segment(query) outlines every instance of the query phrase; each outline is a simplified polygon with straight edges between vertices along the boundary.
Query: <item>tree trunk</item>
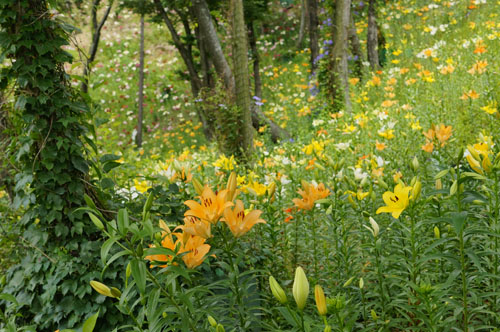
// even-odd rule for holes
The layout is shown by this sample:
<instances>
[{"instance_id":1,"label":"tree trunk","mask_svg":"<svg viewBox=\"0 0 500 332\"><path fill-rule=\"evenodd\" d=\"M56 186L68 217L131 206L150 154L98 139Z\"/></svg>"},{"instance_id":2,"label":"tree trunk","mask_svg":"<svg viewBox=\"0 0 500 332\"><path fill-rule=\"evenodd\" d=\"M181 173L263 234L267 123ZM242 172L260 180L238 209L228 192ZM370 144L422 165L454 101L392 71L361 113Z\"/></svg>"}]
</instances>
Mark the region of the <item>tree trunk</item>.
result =
<instances>
[{"instance_id":1,"label":"tree trunk","mask_svg":"<svg viewBox=\"0 0 500 332\"><path fill-rule=\"evenodd\" d=\"M332 54L331 78L332 86L331 97L333 101L334 108L340 110L340 104L343 104L345 111L349 113L351 112L351 104L349 92L348 77L348 65L347 61L348 47L348 32L350 21L350 8L351 0L337 0L335 4L335 18L333 26L334 44Z\"/></svg>"},{"instance_id":2,"label":"tree trunk","mask_svg":"<svg viewBox=\"0 0 500 332\"><path fill-rule=\"evenodd\" d=\"M239 130L240 147L242 150L243 158L248 160L253 149L253 131L250 106L250 94L248 66L247 36L244 19L243 0L231 0L232 11L233 15L232 26L233 54L235 86L235 97L236 105L240 113Z\"/></svg>"},{"instance_id":3,"label":"tree trunk","mask_svg":"<svg viewBox=\"0 0 500 332\"><path fill-rule=\"evenodd\" d=\"M376 70L380 68L377 46L378 40L377 32L376 11L376 0L369 0L368 15L367 43L367 50L368 60L372 69L372 70Z\"/></svg>"},{"instance_id":4,"label":"tree trunk","mask_svg":"<svg viewBox=\"0 0 500 332\"><path fill-rule=\"evenodd\" d=\"M296 46L300 51L303 47L303 43L305 35L307 23L306 22L308 17L307 15L307 11L306 0L302 0L301 3L301 14L300 23L299 34Z\"/></svg>"},{"instance_id":5,"label":"tree trunk","mask_svg":"<svg viewBox=\"0 0 500 332\"><path fill-rule=\"evenodd\" d=\"M352 53L354 58L355 67L353 71L358 78L362 78L362 65L364 58L359 38L357 34L356 29L354 18L351 11L350 19L349 38Z\"/></svg>"},{"instance_id":6,"label":"tree trunk","mask_svg":"<svg viewBox=\"0 0 500 332\"><path fill-rule=\"evenodd\" d=\"M89 51L89 56L86 61L84 68L83 75L83 81L81 84L81 90L85 93L89 92L88 91L89 76L91 72L91 65L95 60L96 55L101 35L101 31L103 27L109 16L114 0L110 0L109 4L99 24L97 22L97 11L100 1L101 0L94 0L91 11L92 33L92 42Z\"/></svg>"},{"instance_id":7,"label":"tree trunk","mask_svg":"<svg viewBox=\"0 0 500 332\"><path fill-rule=\"evenodd\" d=\"M143 91L144 83L144 13L142 13L140 23L140 51L139 58L140 56L139 65L139 76L138 99L138 123L137 127L136 144L138 148L142 147L143 122L143 101L144 95Z\"/></svg>"},{"instance_id":8,"label":"tree trunk","mask_svg":"<svg viewBox=\"0 0 500 332\"><path fill-rule=\"evenodd\" d=\"M309 22L309 30L310 44L311 60L310 58L311 66L311 72L314 72L317 67L316 61L319 55L319 49L318 24L319 26L318 17L318 11L317 0L307 0L308 4Z\"/></svg>"},{"instance_id":9,"label":"tree trunk","mask_svg":"<svg viewBox=\"0 0 500 332\"><path fill-rule=\"evenodd\" d=\"M260 74L260 60L257 46L256 41L256 36L253 22L250 22L248 25L249 45L250 44L253 60L254 85L254 95L258 97L258 98L262 98L262 86Z\"/></svg>"},{"instance_id":10,"label":"tree trunk","mask_svg":"<svg viewBox=\"0 0 500 332\"><path fill-rule=\"evenodd\" d=\"M212 60L217 73L222 78L225 87L230 94L234 96L235 83L233 75L228 63L222 50L217 34L216 30L213 24L211 15L205 0L193 0L193 8L200 28L200 32L203 37L207 50Z\"/></svg>"},{"instance_id":11,"label":"tree trunk","mask_svg":"<svg viewBox=\"0 0 500 332\"><path fill-rule=\"evenodd\" d=\"M201 88L202 88L202 83L199 77L198 73L194 64L192 53L189 48L184 45L173 24L164 9L162 5L160 0L154 0L157 11L163 20L167 27L170 33L173 42L180 54L188 70L189 75L190 79L191 88L193 96L197 97ZM186 28L189 29L189 26Z\"/></svg>"},{"instance_id":12,"label":"tree trunk","mask_svg":"<svg viewBox=\"0 0 500 332\"><path fill-rule=\"evenodd\" d=\"M290 139L291 137L288 131L276 124L273 120L269 118L261 111L260 107L256 105L252 105L251 110L252 108L252 118L253 128L257 129L265 125L269 126L271 135L271 138L274 143L278 142L281 139Z\"/></svg>"},{"instance_id":13,"label":"tree trunk","mask_svg":"<svg viewBox=\"0 0 500 332\"><path fill-rule=\"evenodd\" d=\"M193 10L198 20L199 31L203 46L209 56L218 75L223 81L229 96L234 96L234 78L231 70L222 51L216 31L213 25L210 13L206 4L205 0L193 0ZM266 117L257 107L251 107L251 115L254 125L257 123L262 123L269 124L272 136L277 140L277 137L282 138L290 137L288 133L277 125L271 120Z\"/></svg>"}]
</instances>

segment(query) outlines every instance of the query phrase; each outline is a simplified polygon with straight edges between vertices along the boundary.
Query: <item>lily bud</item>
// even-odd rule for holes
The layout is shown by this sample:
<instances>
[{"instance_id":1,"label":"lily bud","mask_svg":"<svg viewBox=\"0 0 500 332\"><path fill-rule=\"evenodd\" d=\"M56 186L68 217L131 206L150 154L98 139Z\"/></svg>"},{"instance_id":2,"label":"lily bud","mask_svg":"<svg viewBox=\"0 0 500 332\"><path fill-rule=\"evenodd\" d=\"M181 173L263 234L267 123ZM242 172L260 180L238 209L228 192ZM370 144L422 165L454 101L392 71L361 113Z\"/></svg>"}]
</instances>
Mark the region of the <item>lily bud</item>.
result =
<instances>
[{"instance_id":1,"label":"lily bud","mask_svg":"<svg viewBox=\"0 0 500 332\"><path fill-rule=\"evenodd\" d=\"M92 213L88 213L91 220L94 224L99 230L103 230L104 228L104 226L100 219L93 214Z\"/></svg>"},{"instance_id":2,"label":"lily bud","mask_svg":"<svg viewBox=\"0 0 500 332\"><path fill-rule=\"evenodd\" d=\"M357 209L357 205L355 201L353 200L352 195L348 195L347 200L348 198L348 201L352 206L354 209Z\"/></svg>"},{"instance_id":3,"label":"lily bud","mask_svg":"<svg viewBox=\"0 0 500 332\"><path fill-rule=\"evenodd\" d=\"M121 291L118 289L114 287L111 287L111 293L115 298L119 299L121 295Z\"/></svg>"},{"instance_id":4,"label":"lily bud","mask_svg":"<svg viewBox=\"0 0 500 332\"><path fill-rule=\"evenodd\" d=\"M363 278L360 278L359 283L359 288L362 289L364 288L364 282Z\"/></svg>"},{"instance_id":5,"label":"lily bud","mask_svg":"<svg viewBox=\"0 0 500 332\"><path fill-rule=\"evenodd\" d=\"M222 325L219 323L216 328L216 332L225 332L225 330L223 326L224 325Z\"/></svg>"},{"instance_id":6,"label":"lily bud","mask_svg":"<svg viewBox=\"0 0 500 332\"><path fill-rule=\"evenodd\" d=\"M315 288L315 300L319 315L324 317L327 313L326 300L323 289L322 289L320 285L316 285Z\"/></svg>"},{"instance_id":7,"label":"lily bud","mask_svg":"<svg viewBox=\"0 0 500 332\"><path fill-rule=\"evenodd\" d=\"M111 289L107 286L104 284L97 281L92 280L90 283L91 287L100 294L109 297L116 297L111 293Z\"/></svg>"},{"instance_id":8,"label":"lily bud","mask_svg":"<svg viewBox=\"0 0 500 332\"><path fill-rule=\"evenodd\" d=\"M276 190L276 184L277 183L273 182L269 185L268 191L268 195L269 199L272 199Z\"/></svg>"},{"instance_id":9,"label":"lily bud","mask_svg":"<svg viewBox=\"0 0 500 332\"><path fill-rule=\"evenodd\" d=\"M477 160L480 160L480 157L478 153L475 148L471 145L467 145L467 149L470 155L472 155L473 158Z\"/></svg>"},{"instance_id":10,"label":"lily bud","mask_svg":"<svg viewBox=\"0 0 500 332\"><path fill-rule=\"evenodd\" d=\"M368 177L364 177L360 183L360 186L363 187L367 184L369 180Z\"/></svg>"},{"instance_id":11,"label":"lily bud","mask_svg":"<svg viewBox=\"0 0 500 332\"><path fill-rule=\"evenodd\" d=\"M483 158L482 163L482 167L486 172L490 172L492 167L492 164L488 155L487 155Z\"/></svg>"},{"instance_id":12,"label":"lily bud","mask_svg":"<svg viewBox=\"0 0 500 332\"><path fill-rule=\"evenodd\" d=\"M345 162L345 158L343 158L338 162L337 167L337 169L341 169L343 166Z\"/></svg>"},{"instance_id":13,"label":"lily bud","mask_svg":"<svg viewBox=\"0 0 500 332\"><path fill-rule=\"evenodd\" d=\"M127 265L126 270L126 279L128 279L131 275L131 264L130 261Z\"/></svg>"},{"instance_id":14,"label":"lily bud","mask_svg":"<svg viewBox=\"0 0 500 332\"><path fill-rule=\"evenodd\" d=\"M216 327L217 325L217 323L215 319L210 315L208 315L208 318L207 316L209 324L213 327Z\"/></svg>"},{"instance_id":15,"label":"lily bud","mask_svg":"<svg viewBox=\"0 0 500 332\"><path fill-rule=\"evenodd\" d=\"M436 190L441 190L442 188L442 182L440 178L435 181L435 186Z\"/></svg>"},{"instance_id":16,"label":"lily bud","mask_svg":"<svg viewBox=\"0 0 500 332\"><path fill-rule=\"evenodd\" d=\"M309 283L307 279L306 275L303 269L299 266L296 270L295 277L292 290L295 301L299 310L303 310L305 306L307 299L309 291Z\"/></svg>"},{"instance_id":17,"label":"lily bud","mask_svg":"<svg viewBox=\"0 0 500 332\"><path fill-rule=\"evenodd\" d=\"M436 239L440 239L440 231L438 227L436 225L433 230L434 230L434 234Z\"/></svg>"},{"instance_id":18,"label":"lily bud","mask_svg":"<svg viewBox=\"0 0 500 332\"><path fill-rule=\"evenodd\" d=\"M478 160L481 160L479 159L480 158L476 159L470 154L466 156L466 160L467 160L471 168L475 171L480 174L483 174L483 172L481 169L481 165Z\"/></svg>"},{"instance_id":19,"label":"lily bud","mask_svg":"<svg viewBox=\"0 0 500 332\"><path fill-rule=\"evenodd\" d=\"M387 182L386 184L381 177L379 177L377 178L378 184L378 185L385 189L389 189L388 188Z\"/></svg>"},{"instance_id":20,"label":"lily bud","mask_svg":"<svg viewBox=\"0 0 500 332\"><path fill-rule=\"evenodd\" d=\"M450 196L454 195L457 192L458 188L458 184L457 180L455 180L450 188Z\"/></svg>"},{"instance_id":21,"label":"lily bud","mask_svg":"<svg viewBox=\"0 0 500 332\"><path fill-rule=\"evenodd\" d=\"M192 182L195 190L198 195L202 195L204 188L202 184L195 178L193 176Z\"/></svg>"},{"instance_id":22,"label":"lily bud","mask_svg":"<svg viewBox=\"0 0 500 332\"><path fill-rule=\"evenodd\" d=\"M369 217L369 221L371 225L372 229L373 233L372 231L374 237L377 237L379 233L380 229L378 223L371 217Z\"/></svg>"},{"instance_id":23,"label":"lily bud","mask_svg":"<svg viewBox=\"0 0 500 332\"><path fill-rule=\"evenodd\" d=\"M459 151L458 155L457 156L457 164L461 164L460 163L463 157L465 150L464 152L464 147L462 146Z\"/></svg>"},{"instance_id":24,"label":"lily bud","mask_svg":"<svg viewBox=\"0 0 500 332\"><path fill-rule=\"evenodd\" d=\"M227 184L227 191L228 189L227 196L227 201L232 201L234 198L236 190L237 184L237 176L235 172L231 172Z\"/></svg>"},{"instance_id":25,"label":"lily bud","mask_svg":"<svg viewBox=\"0 0 500 332\"><path fill-rule=\"evenodd\" d=\"M343 284L343 287L347 287L351 284L355 277L354 276L352 277Z\"/></svg>"},{"instance_id":26,"label":"lily bud","mask_svg":"<svg viewBox=\"0 0 500 332\"><path fill-rule=\"evenodd\" d=\"M411 164L412 169L416 172L417 171L419 167L419 163L417 157L415 156L412 161Z\"/></svg>"},{"instance_id":27,"label":"lily bud","mask_svg":"<svg viewBox=\"0 0 500 332\"><path fill-rule=\"evenodd\" d=\"M378 317L375 311L372 309L370 313L374 321L375 319L375 321L378 320Z\"/></svg>"},{"instance_id":28,"label":"lily bud","mask_svg":"<svg viewBox=\"0 0 500 332\"><path fill-rule=\"evenodd\" d=\"M276 280L273 276L270 276L269 280L271 291L274 297L282 304L283 304L287 303L287 299L286 295L284 291Z\"/></svg>"},{"instance_id":29,"label":"lily bud","mask_svg":"<svg viewBox=\"0 0 500 332\"><path fill-rule=\"evenodd\" d=\"M419 198L421 191L422 185L420 181L418 179L412 187L411 196L413 200L417 200Z\"/></svg>"}]
</instances>

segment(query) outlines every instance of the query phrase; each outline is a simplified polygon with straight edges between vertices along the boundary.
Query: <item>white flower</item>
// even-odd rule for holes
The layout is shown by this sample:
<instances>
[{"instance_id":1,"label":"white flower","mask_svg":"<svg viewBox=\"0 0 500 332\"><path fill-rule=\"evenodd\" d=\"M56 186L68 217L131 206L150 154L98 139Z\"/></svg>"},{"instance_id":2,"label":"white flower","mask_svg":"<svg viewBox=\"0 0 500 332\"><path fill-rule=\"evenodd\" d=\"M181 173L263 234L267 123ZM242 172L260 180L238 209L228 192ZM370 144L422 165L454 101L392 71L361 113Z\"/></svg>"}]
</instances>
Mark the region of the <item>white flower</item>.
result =
<instances>
[{"instance_id":1,"label":"white flower","mask_svg":"<svg viewBox=\"0 0 500 332\"><path fill-rule=\"evenodd\" d=\"M312 124L314 128L315 127L316 127L320 125L324 124L324 120L319 119L315 119L317 120L314 120Z\"/></svg>"},{"instance_id":2,"label":"white flower","mask_svg":"<svg viewBox=\"0 0 500 332\"><path fill-rule=\"evenodd\" d=\"M334 144L335 147L340 150L345 150L349 148L350 146L350 141L348 142L340 143Z\"/></svg>"}]
</instances>

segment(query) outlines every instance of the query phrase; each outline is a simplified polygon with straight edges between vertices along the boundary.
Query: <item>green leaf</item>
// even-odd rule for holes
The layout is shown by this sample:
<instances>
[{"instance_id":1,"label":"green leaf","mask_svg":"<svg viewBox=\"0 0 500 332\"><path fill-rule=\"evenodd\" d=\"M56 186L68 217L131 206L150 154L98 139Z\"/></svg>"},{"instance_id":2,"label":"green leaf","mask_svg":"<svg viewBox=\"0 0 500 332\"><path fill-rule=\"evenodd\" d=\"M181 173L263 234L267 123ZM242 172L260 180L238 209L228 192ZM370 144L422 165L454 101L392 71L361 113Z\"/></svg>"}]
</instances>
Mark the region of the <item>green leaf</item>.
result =
<instances>
[{"instance_id":1,"label":"green leaf","mask_svg":"<svg viewBox=\"0 0 500 332\"><path fill-rule=\"evenodd\" d=\"M114 161L108 161L110 162L106 162L103 166L103 170L106 174L107 173L113 169L121 165L122 164Z\"/></svg>"},{"instance_id":2,"label":"green leaf","mask_svg":"<svg viewBox=\"0 0 500 332\"><path fill-rule=\"evenodd\" d=\"M82 332L93 332L99 313L98 311L97 313L93 315L88 319L87 319L83 325Z\"/></svg>"},{"instance_id":3,"label":"green leaf","mask_svg":"<svg viewBox=\"0 0 500 332\"><path fill-rule=\"evenodd\" d=\"M459 234L462 232L466 223L467 216L467 212L462 212L458 213L452 213L450 216L450 222L456 233Z\"/></svg>"},{"instance_id":4,"label":"green leaf","mask_svg":"<svg viewBox=\"0 0 500 332\"><path fill-rule=\"evenodd\" d=\"M151 247L153 248L148 248L144 250L146 256L157 255L169 255L174 256L176 255L174 251L170 249L162 247Z\"/></svg>"},{"instance_id":5,"label":"green leaf","mask_svg":"<svg viewBox=\"0 0 500 332\"><path fill-rule=\"evenodd\" d=\"M146 266L144 262L143 261L139 261L135 259L131 261L131 265L132 275L136 283L140 293L143 294L145 293L146 283Z\"/></svg>"},{"instance_id":6,"label":"green leaf","mask_svg":"<svg viewBox=\"0 0 500 332\"><path fill-rule=\"evenodd\" d=\"M120 209L118 212L117 223L119 232L124 235L126 234L129 226L129 218L128 211L125 209Z\"/></svg>"},{"instance_id":7,"label":"green leaf","mask_svg":"<svg viewBox=\"0 0 500 332\"><path fill-rule=\"evenodd\" d=\"M99 158L101 163L105 163L109 161L115 161L120 159L121 157L121 156L113 154L106 154Z\"/></svg>"}]
</instances>

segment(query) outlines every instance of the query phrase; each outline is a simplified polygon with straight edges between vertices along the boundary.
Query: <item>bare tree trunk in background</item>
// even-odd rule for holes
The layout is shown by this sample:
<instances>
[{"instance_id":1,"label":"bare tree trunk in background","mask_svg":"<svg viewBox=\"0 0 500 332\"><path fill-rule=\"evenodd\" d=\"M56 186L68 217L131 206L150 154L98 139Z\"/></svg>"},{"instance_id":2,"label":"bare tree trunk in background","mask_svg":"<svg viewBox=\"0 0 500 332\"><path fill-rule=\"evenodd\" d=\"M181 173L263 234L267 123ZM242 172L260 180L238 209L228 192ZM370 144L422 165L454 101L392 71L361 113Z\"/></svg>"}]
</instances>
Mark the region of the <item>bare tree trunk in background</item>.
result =
<instances>
[{"instance_id":1,"label":"bare tree trunk in background","mask_svg":"<svg viewBox=\"0 0 500 332\"><path fill-rule=\"evenodd\" d=\"M136 144L138 148L142 147L143 122L143 101L144 95L143 91L144 83L144 13L142 13L140 23L140 49L139 78L138 101L139 105L138 110L138 122L136 140Z\"/></svg>"},{"instance_id":2,"label":"bare tree trunk in background","mask_svg":"<svg viewBox=\"0 0 500 332\"><path fill-rule=\"evenodd\" d=\"M332 55L332 59L333 63L331 71L332 93L333 104L335 105L343 102L346 113L350 113L352 109L349 92L347 54L348 56L348 33L350 22L350 10L351 0L336 0L335 7L335 17L333 26L334 44Z\"/></svg>"},{"instance_id":3,"label":"bare tree trunk in background","mask_svg":"<svg viewBox=\"0 0 500 332\"><path fill-rule=\"evenodd\" d=\"M88 87L89 77L91 70L90 66L95 59L98 48L99 43L102 29L106 21L109 16L114 0L110 0L107 8L98 25L97 20L97 11L101 0L94 0L92 4L91 13L92 35L92 41L89 52L89 56L86 61L84 68L83 75L83 81L81 84L81 89L84 93L88 93Z\"/></svg>"},{"instance_id":4,"label":"bare tree trunk in background","mask_svg":"<svg viewBox=\"0 0 500 332\"><path fill-rule=\"evenodd\" d=\"M307 0L308 5L309 23L309 32L310 42L311 60L310 58L311 66L311 73L317 68L317 64L315 62L319 54L319 46L318 27L319 23L318 18L318 9L317 0Z\"/></svg>"},{"instance_id":5,"label":"bare tree trunk in background","mask_svg":"<svg viewBox=\"0 0 500 332\"><path fill-rule=\"evenodd\" d=\"M368 13L367 43L367 50L368 60L373 71L374 70L379 69L380 65L377 46L378 43L376 15L376 0L369 0Z\"/></svg>"},{"instance_id":6,"label":"bare tree trunk in background","mask_svg":"<svg viewBox=\"0 0 500 332\"><path fill-rule=\"evenodd\" d=\"M262 86L260 74L260 60L257 46L256 41L256 36L253 22L248 22L248 30L249 42L253 59L254 86L254 95L258 97L258 98L262 98Z\"/></svg>"},{"instance_id":7,"label":"bare tree trunk in background","mask_svg":"<svg viewBox=\"0 0 500 332\"><path fill-rule=\"evenodd\" d=\"M234 73L235 83L235 97L236 104L240 113L239 119L240 125L240 133L239 137L241 141L239 145L242 149L243 157L248 160L253 149L253 130L251 117L250 100L250 79L248 71L248 60L247 37L246 26L244 20L243 0L231 0L232 14L232 30L233 52Z\"/></svg>"},{"instance_id":8,"label":"bare tree trunk in background","mask_svg":"<svg viewBox=\"0 0 500 332\"><path fill-rule=\"evenodd\" d=\"M217 34L216 30L212 22L212 18L205 0L193 0L193 8L200 28L200 32L203 37L207 50L213 62L215 68L219 76L223 79L224 85L231 95L234 95L234 86L235 84L233 75L228 63L222 50Z\"/></svg>"},{"instance_id":9,"label":"bare tree trunk in background","mask_svg":"<svg viewBox=\"0 0 500 332\"><path fill-rule=\"evenodd\" d=\"M351 11L350 19L349 34L349 39L352 53L355 59L355 67L353 71L357 77L361 79L362 75L362 65L364 58L359 38L357 34L356 29L354 18Z\"/></svg>"},{"instance_id":10,"label":"bare tree trunk in background","mask_svg":"<svg viewBox=\"0 0 500 332\"><path fill-rule=\"evenodd\" d=\"M193 9L198 21L200 35L202 38L204 47L211 60L218 75L224 82L227 91L234 96L234 77L223 52L215 29L212 23L212 19L205 0L193 0ZM252 122L257 129L259 124L265 125L268 124L271 129L271 137L275 142L282 138L289 138L290 136L287 131L280 127L270 119L256 107L251 107Z\"/></svg>"},{"instance_id":11,"label":"bare tree trunk in background","mask_svg":"<svg viewBox=\"0 0 500 332\"><path fill-rule=\"evenodd\" d=\"M198 73L195 67L193 58L191 50L184 45L174 26L172 22L165 11L162 5L160 0L154 0L155 5L157 11L160 15L168 29L172 38L173 43L179 52L188 70L189 75L190 79L191 89L194 96L197 97L200 90L202 86L202 83L198 75ZM185 29L189 30L189 26L185 27Z\"/></svg>"},{"instance_id":12,"label":"bare tree trunk in background","mask_svg":"<svg viewBox=\"0 0 500 332\"><path fill-rule=\"evenodd\" d=\"M213 88L215 84L211 71L213 64L208 54L208 49L207 51L206 43L203 37L203 35L200 31L199 27L196 27L196 33L199 51L200 53L200 58L201 68L202 74L203 86Z\"/></svg>"},{"instance_id":13,"label":"bare tree trunk in background","mask_svg":"<svg viewBox=\"0 0 500 332\"><path fill-rule=\"evenodd\" d=\"M300 23L299 34L296 46L299 50L302 49L306 30L307 22L306 24L308 16L307 15L307 11L306 0L301 0L301 12Z\"/></svg>"}]
</instances>

